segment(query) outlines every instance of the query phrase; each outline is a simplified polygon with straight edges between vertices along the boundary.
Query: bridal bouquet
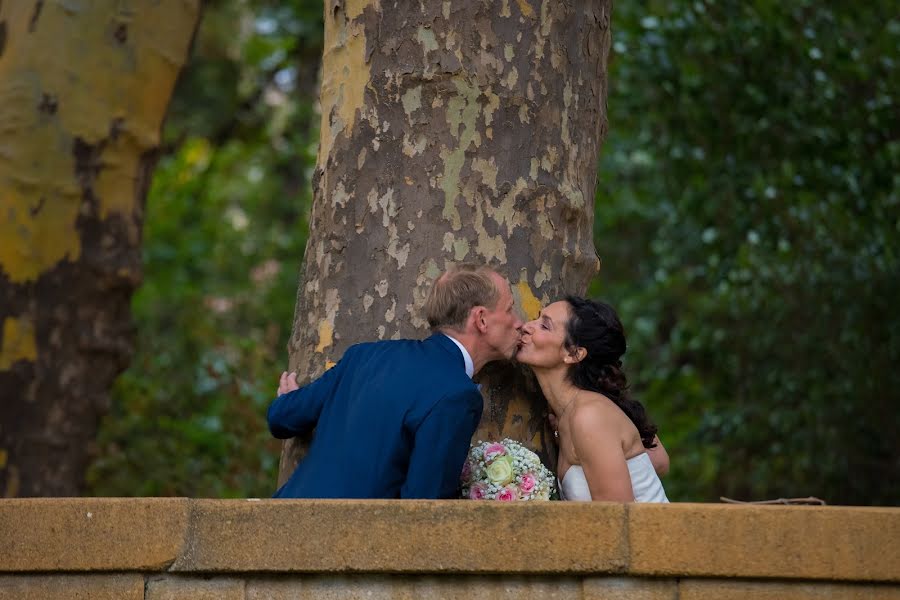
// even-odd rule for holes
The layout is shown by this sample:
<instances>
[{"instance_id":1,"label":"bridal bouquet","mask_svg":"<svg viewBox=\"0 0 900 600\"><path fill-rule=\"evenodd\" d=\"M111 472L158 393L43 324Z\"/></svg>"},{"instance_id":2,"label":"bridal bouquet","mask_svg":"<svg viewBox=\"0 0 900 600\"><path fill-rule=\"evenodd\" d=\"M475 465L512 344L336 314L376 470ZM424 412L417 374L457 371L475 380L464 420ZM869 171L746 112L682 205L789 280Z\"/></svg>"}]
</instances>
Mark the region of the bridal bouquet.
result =
<instances>
[{"instance_id":1,"label":"bridal bouquet","mask_svg":"<svg viewBox=\"0 0 900 600\"><path fill-rule=\"evenodd\" d=\"M537 455L517 442L510 439L504 439L500 442L478 442L470 450L461 475L462 489L462 497L477 500L513 501L518 500L549 500L554 487L554 476L541 462Z\"/></svg>"}]
</instances>

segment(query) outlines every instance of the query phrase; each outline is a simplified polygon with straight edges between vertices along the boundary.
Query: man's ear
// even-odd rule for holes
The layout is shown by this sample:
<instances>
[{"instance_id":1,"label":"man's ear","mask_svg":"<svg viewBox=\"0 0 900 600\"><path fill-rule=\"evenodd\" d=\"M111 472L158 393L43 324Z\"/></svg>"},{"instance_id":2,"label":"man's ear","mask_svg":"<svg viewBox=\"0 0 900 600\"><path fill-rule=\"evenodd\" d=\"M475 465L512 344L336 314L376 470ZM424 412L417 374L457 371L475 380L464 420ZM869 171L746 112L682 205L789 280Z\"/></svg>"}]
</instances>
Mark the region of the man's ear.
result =
<instances>
[{"instance_id":1,"label":"man's ear","mask_svg":"<svg viewBox=\"0 0 900 600\"><path fill-rule=\"evenodd\" d=\"M486 333L487 325L485 317L487 312L486 308L482 306L476 306L471 309L470 316L476 329L482 333Z\"/></svg>"}]
</instances>

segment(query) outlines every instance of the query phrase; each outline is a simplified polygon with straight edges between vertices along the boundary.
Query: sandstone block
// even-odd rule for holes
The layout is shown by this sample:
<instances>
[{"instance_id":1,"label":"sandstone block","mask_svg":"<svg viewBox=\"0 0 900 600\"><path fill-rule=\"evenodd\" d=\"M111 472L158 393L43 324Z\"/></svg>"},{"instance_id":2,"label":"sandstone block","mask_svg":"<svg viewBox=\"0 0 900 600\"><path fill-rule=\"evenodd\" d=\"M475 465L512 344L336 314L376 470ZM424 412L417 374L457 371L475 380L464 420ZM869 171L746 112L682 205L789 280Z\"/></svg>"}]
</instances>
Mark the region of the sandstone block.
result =
<instances>
[{"instance_id":1,"label":"sandstone block","mask_svg":"<svg viewBox=\"0 0 900 600\"><path fill-rule=\"evenodd\" d=\"M831 600L900 600L900 586L884 585L818 583L799 582L795 583L738 581L694 580L682 580L679 585L679 600L820 600L824 598Z\"/></svg>"},{"instance_id":2,"label":"sandstone block","mask_svg":"<svg viewBox=\"0 0 900 600\"><path fill-rule=\"evenodd\" d=\"M242 580L226 577L209 578L174 576L152 576L147 583L145 600L244 600L244 584Z\"/></svg>"},{"instance_id":3,"label":"sandstone block","mask_svg":"<svg viewBox=\"0 0 900 600\"><path fill-rule=\"evenodd\" d=\"M236 571L438 573L616 573L624 571L626 552L624 522L625 508L622 504L576 503L493 503L466 501L390 501L314 500L206 501L194 501L190 536L184 553L173 566L173 571Z\"/></svg>"},{"instance_id":4,"label":"sandstone block","mask_svg":"<svg viewBox=\"0 0 900 600\"><path fill-rule=\"evenodd\" d=\"M583 582L583 600L680 600L678 596L678 588L676 580L615 577L586 577Z\"/></svg>"},{"instance_id":5,"label":"sandstone block","mask_svg":"<svg viewBox=\"0 0 900 600\"><path fill-rule=\"evenodd\" d=\"M323 575L297 576L281 579L252 579L247 581L246 600L461 600L479 599L502 600L581 600L581 582L576 578L567 577L483 576L448 575L440 576L393 575L364 575Z\"/></svg>"},{"instance_id":6,"label":"sandstone block","mask_svg":"<svg viewBox=\"0 0 900 600\"><path fill-rule=\"evenodd\" d=\"M123 499L119 498L35 498L31 499L11 499L0 501L0 540L4 540L5 548L0 554L0 572L57 571L161 570L173 562L180 552L185 538L189 503L188 499L164 498Z\"/></svg>"},{"instance_id":7,"label":"sandstone block","mask_svg":"<svg viewBox=\"0 0 900 600\"><path fill-rule=\"evenodd\" d=\"M139 574L90 574L88 575L0 575L0 600L125 600L144 600L144 578Z\"/></svg>"},{"instance_id":8,"label":"sandstone block","mask_svg":"<svg viewBox=\"0 0 900 600\"><path fill-rule=\"evenodd\" d=\"M810 579L864 581L900 581L900 555L895 542L900 538L900 511L892 508L784 506L746 506L706 504L684 504L656 505L645 504L628 506L628 524L630 555L629 573L635 575Z\"/></svg>"}]
</instances>

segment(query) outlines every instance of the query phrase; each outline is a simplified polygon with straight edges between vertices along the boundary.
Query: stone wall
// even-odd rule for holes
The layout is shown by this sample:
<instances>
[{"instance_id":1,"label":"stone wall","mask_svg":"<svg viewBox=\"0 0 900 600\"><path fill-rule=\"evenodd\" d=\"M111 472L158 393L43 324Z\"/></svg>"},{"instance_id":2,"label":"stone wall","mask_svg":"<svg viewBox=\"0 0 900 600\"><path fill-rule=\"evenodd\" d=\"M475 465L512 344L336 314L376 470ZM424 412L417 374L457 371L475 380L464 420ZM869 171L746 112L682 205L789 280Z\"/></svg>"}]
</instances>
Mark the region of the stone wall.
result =
<instances>
[{"instance_id":1,"label":"stone wall","mask_svg":"<svg viewBox=\"0 0 900 600\"><path fill-rule=\"evenodd\" d=\"M536 503L502 504L465 501L307 501L84 498L0 500L0 599L284 600L346 598L461 598L651 600L900 599L900 508L746 506L704 504L630 505L598 503Z\"/></svg>"}]
</instances>

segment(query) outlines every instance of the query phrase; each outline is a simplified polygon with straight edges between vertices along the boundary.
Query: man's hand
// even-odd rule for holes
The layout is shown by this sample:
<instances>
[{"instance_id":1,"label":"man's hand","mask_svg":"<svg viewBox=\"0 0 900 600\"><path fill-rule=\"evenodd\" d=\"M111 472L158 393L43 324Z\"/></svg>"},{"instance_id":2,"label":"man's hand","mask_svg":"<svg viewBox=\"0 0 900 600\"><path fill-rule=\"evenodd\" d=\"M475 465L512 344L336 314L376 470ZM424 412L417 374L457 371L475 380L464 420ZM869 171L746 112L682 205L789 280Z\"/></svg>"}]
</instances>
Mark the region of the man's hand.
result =
<instances>
[{"instance_id":1,"label":"man's hand","mask_svg":"<svg viewBox=\"0 0 900 600\"><path fill-rule=\"evenodd\" d=\"M281 375L277 392L278 396L297 390L299 387L296 380L296 373L284 371Z\"/></svg>"}]
</instances>

